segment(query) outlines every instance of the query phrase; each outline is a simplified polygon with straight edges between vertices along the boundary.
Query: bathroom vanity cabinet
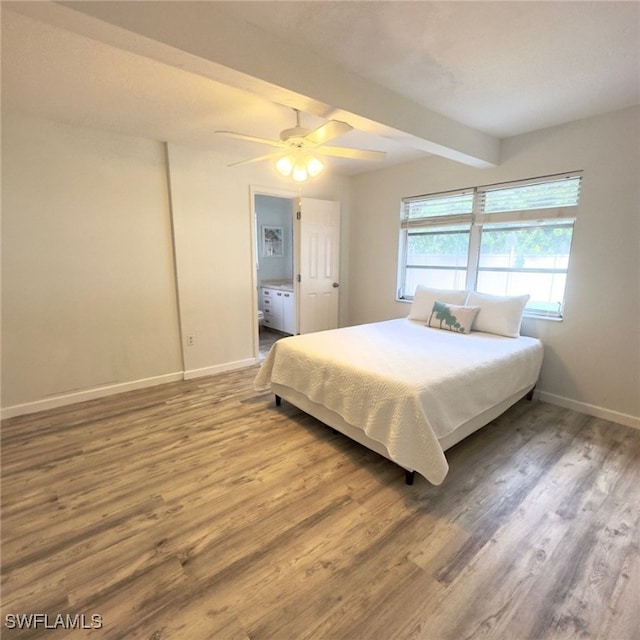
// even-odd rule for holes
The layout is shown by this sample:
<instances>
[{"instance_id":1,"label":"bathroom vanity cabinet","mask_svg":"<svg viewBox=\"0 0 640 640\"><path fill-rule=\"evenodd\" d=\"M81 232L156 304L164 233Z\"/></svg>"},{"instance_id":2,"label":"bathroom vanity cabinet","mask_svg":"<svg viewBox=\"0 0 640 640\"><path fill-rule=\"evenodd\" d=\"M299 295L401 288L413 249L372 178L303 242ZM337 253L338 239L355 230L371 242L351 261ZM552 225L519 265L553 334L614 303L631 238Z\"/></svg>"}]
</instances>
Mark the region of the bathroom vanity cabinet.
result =
<instances>
[{"instance_id":1,"label":"bathroom vanity cabinet","mask_svg":"<svg viewBox=\"0 0 640 640\"><path fill-rule=\"evenodd\" d=\"M266 327L292 335L296 333L295 320L296 320L295 295L292 287L284 285L276 287L261 287L261 303L264 316L263 322Z\"/></svg>"}]
</instances>

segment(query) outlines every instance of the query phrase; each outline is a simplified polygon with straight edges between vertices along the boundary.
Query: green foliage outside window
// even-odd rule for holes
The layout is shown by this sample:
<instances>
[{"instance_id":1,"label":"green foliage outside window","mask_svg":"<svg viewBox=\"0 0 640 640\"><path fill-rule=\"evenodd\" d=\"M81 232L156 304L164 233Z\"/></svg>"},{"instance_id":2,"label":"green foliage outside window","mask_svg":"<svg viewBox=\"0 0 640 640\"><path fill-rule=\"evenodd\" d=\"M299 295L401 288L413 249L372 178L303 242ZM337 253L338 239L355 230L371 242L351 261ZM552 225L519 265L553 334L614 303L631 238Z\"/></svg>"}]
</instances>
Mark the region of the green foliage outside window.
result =
<instances>
[{"instance_id":1,"label":"green foliage outside window","mask_svg":"<svg viewBox=\"0 0 640 640\"><path fill-rule=\"evenodd\" d=\"M483 254L508 254L512 252L521 257L536 255L543 256L568 255L571 247L572 229L567 225L558 226L538 227L511 229L502 227L494 229L485 226L482 236L481 245ZM469 243L469 233L419 230L410 232L408 239L408 255L458 255L467 252Z\"/></svg>"}]
</instances>

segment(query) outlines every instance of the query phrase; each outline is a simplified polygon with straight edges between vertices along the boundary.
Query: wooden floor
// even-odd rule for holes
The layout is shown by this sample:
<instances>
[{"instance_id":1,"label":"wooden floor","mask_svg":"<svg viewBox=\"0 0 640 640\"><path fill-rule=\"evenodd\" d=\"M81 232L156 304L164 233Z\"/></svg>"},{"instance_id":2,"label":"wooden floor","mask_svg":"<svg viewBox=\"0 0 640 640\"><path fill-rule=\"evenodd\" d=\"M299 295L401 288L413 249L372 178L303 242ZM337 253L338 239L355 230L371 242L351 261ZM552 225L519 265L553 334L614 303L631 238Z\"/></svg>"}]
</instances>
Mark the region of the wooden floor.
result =
<instances>
[{"instance_id":1,"label":"wooden floor","mask_svg":"<svg viewBox=\"0 0 640 640\"><path fill-rule=\"evenodd\" d=\"M2 428L2 638L245 640L570 639L635 640L640 637L640 432L543 403L522 401L498 420L449 451L450 474L439 488L417 476L414 486L404 485L404 473L395 465L336 434L286 403L276 409L270 396L253 391L255 367L214 377L172 384L6 421ZM75 630L45 628L43 618L18 619L15 614L47 614L46 625L75 625ZM24 629L25 620L39 621L37 629Z\"/></svg>"},{"instance_id":2,"label":"wooden floor","mask_svg":"<svg viewBox=\"0 0 640 640\"><path fill-rule=\"evenodd\" d=\"M270 349L276 341L288 335L268 328L260 327L259 336L259 362L264 361Z\"/></svg>"}]
</instances>

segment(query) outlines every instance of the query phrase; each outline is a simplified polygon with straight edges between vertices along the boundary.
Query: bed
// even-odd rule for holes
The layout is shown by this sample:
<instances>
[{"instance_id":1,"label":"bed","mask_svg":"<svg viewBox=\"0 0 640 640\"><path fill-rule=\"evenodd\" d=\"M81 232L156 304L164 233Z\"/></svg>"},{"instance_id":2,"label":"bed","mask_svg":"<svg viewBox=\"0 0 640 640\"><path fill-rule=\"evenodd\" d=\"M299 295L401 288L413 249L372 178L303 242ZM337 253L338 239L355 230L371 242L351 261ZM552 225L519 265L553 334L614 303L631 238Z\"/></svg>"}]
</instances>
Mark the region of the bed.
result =
<instances>
[{"instance_id":1,"label":"bed","mask_svg":"<svg viewBox=\"0 0 640 640\"><path fill-rule=\"evenodd\" d=\"M428 290L426 296L416 292L410 317L284 338L273 345L259 371L255 383L258 389L271 389L278 405L284 399L338 431L393 461L405 469L410 484L416 471L433 484L441 484L447 475L448 465L444 451L487 424L534 389L542 365L543 349L539 340L519 335L521 312L512 315L517 319L517 335L514 322L504 331L504 307L497 314L491 305L495 300L484 301L482 306L469 294L447 295L446 290ZM445 312L435 313L433 305L444 305L460 319L468 308L473 317L463 329L446 329L451 316ZM500 321L501 334L476 329L495 329L495 319ZM466 302L463 306L447 302L447 298Z\"/></svg>"}]
</instances>

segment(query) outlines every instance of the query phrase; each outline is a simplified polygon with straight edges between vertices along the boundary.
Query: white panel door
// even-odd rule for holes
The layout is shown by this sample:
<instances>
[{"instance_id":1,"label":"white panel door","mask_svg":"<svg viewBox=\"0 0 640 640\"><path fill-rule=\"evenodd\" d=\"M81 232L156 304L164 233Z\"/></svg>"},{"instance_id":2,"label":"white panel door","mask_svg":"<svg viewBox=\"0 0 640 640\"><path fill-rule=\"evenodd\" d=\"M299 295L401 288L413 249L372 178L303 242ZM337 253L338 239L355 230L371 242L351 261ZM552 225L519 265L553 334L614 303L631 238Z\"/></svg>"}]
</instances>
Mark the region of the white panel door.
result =
<instances>
[{"instance_id":1,"label":"white panel door","mask_svg":"<svg viewBox=\"0 0 640 640\"><path fill-rule=\"evenodd\" d=\"M298 332L302 334L329 329L337 328L338 324L340 231L340 202L303 198L300 201L300 219L296 220L298 229L299 264L298 275Z\"/></svg>"}]
</instances>

